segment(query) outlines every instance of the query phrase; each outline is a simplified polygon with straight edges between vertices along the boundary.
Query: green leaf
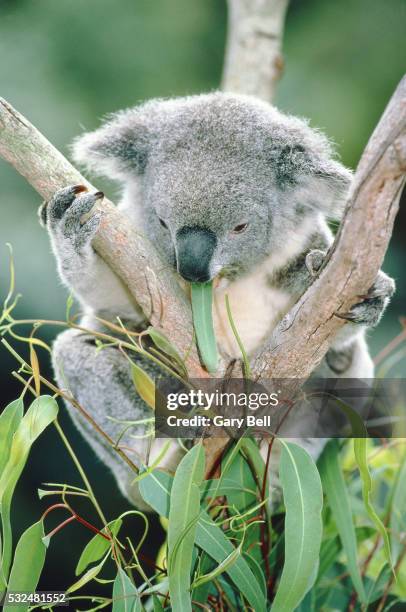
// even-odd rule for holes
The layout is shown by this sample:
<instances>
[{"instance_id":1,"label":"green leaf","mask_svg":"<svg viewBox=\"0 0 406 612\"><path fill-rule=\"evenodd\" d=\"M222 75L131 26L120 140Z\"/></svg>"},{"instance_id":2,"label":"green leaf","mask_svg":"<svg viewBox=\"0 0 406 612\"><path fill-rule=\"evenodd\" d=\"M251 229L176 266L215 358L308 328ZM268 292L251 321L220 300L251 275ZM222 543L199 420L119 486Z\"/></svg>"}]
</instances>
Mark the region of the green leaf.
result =
<instances>
[{"instance_id":1,"label":"green leaf","mask_svg":"<svg viewBox=\"0 0 406 612\"><path fill-rule=\"evenodd\" d=\"M235 548L221 530L204 510L200 514L196 529L196 544L218 563L222 562ZM169 513L170 492L172 487L173 479L170 475L162 471L156 471L140 482L139 489L144 501L154 509L157 513L167 517ZM256 612L261 612L267 609L266 602L258 582L244 558L240 557L226 572L232 581Z\"/></svg>"},{"instance_id":2,"label":"green leaf","mask_svg":"<svg viewBox=\"0 0 406 612\"><path fill-rule=\"evenodd\" d=\"M347 559L348 569L353 583L361 602L365 603L366 599L365 591L357 561L357 546L356 537L349 497L344 478L339 462L339 445L337 440L332 440L326 447L318 463L324 491L325 491L338 531Z\"/></svg>"},{"instance_id":3,"label":"green leaf","mask_svg":"<svg viewBox=\"0 0 406 612\"><path fill-rule=\"evenodd\" d=\"M205 480L200 487L202 495L202 499L207 499L213 497L213 495L218 496L226 496L231 500L230 496L243 494L248 506L256 501L256 493L255 488L248 489L243 487L240 483L227 477L223 477L222 479Z\"/></svg>"},{"instance_id":4,"label":"green leaf","mask_svg":"<svg viewBox=\"0 0 406 612\"><path fill-rule=\"evenodd\" d=\"M287 443L281 440L282 448L279 471L286 511L285 522L285 559L281 577L272 608L272 612L291 612L297 607L309 589L312 579L316 577L322 533L322 524L321 515L323 500L321 481L315 463L303 448L291 443Z\"/></svg>"},{"instance_id":5,"label":"green leaf","mask_svg":"<svg viewBox=\"0 0 406 612\"><path fill-rule=\"evenodd\" d=\"M112 543L97 533L88 543L83 550L78 562L75 572L76 576L80 574L86 569L88 565L97 561L111 548ZM108 523L108 526L112 534L116 536L122 525L122 519L117 519ZM107 533L106 528L103 528L102 532Z\"/></svg>"},{"instance_id":6,"label":"green leaf","mask_svg":"<svg viewBox=\"0 0 406 612\"><path fill-rule=\"evenodd\" d=\"M391 548L394 564L397 560L404 544L402 544L402 536L406 531L406 454L398 474L394 488L391 509L390 523L391 533Z\"/></svg>"},{"instance_id":7,"label":"green leaf","mask_svg":"<svg viewBox=\"0 0 406 612\"><path fill-rule=\"evenodd\" d=\"M153 596L153 600L154 612L164 612L164 609L158 596L154 595Z\"/></svg>"},{"instance_id":8,"label":"green leaf","mask_svg":"<svg viewBox=\"0 0 406 612\"><path fill-rule=\"evenodd\" d=\"M8 592L17 591L23 591L34 592L38 584L41 573L44 565L46 553L46 548L42 541L44 534L43 522L41 520L28 528L21 536L16 547L13 564L10 574L8 585ZM29 603L20 605L7 605L3 608L4 612L25 612L29 607Z\"/></svg>"},{"instance_id":9,"label":"green leaf","mask_svg":"<svg viewBox=\"0 0 406 612\"><path fill-rule=\"evenodd\" d=\"M169 583L169 588L171 600L171 607L174 612L183 612L192 611L190 591L190 577L192 562L192 555L195 539L196 527L200 509L200 494L199 487L204 477L204 451L201 443L196 445L183 457L176 470L171 491L168 533L168 547L169 557L168 561Z\"/></svg>"},{"instance_id":10,"label":"green leaf","mask_svg":"<svg viewBox=\"0 0 406 612\"><path fill-rule=\"evenodd\" d=\"M267 596L267 589L266 578L263 569L262 565L263 559L261 554L260 562L254 557L252 553L252 548L250 553L245 552L244 556L248 563L252 571L255 576L258 583L263 594L265 600ZM258 539L257 542L260 543L260 539Z\"/></svg>"},{"instance_id":11,"label":"green leaf","mask_svg":"<svg viewBox=\"0 0 406 612\"><path fill-rule=\"evenodd\" d=\"M226 471L227 478L239 484L239 490L232 489L231 488L227 494L228 503L235 506L238 510L243 511L250 505L256 501L256 497L255 493L256 489L256 483L248 463L241 453L239 451L228 466ZM227 461L228 453L222 462L222 472Z\"/></svg>"},{"instance_id":12,"label":"green leaf","mask_svg":"<svg viewBox=\"0 0 406 612\"><path fill-rule=\"evenodd\" d=\"M206 574L200 575L193 583L192 587L195 588L206 583L211 582L223 573L227 571L237 560L241 555L241 547L239 547L234 549L227 557L212 570Z\"/></svg>"},{"instance_id":13,"label":"green leaf","mask_svg":"<svg viewBox=\"0 0 406 612\"><path fill-rule=\"evenodd\" d=\"M162 463L164 458L172 444L172 440L168 440L163 446L161 450L154 460L151 465L148 466L145 470L140 472L134 479L131 484L134 484L140 481L146 477L152 472Z\"/></svg>"},{"instance_id":14,"label":"green leaf","mask_svg":"<svg viewBox=\"0 0 406 612\"><path fill-rule=\"evenodd\" d=\"M69 322L70 318L70 313L72 308L74 304L74 300L73 295L74 294L70 293L67 298L66 302L66 306L65 313L66 321Z\"/></svg>"},{"instance_id":15,"label":"green leaf","mask_svg":"<svg viewBox=\"0 0 406 612\"><path fill-rule=\"evenodd\" d=\"M239 334L232 315L229 299L229 297L226 293L225 299L226 309L230 326L237 343L241 352L244 368L244 372L245 378L250 379L252 375L249 359L243 343Z\"/></svg>"},{"instance_id":16,"label":"green leaf","mask_svg":"<svg viewBox=\"0 0 406 612\"><path fill-rule=\"evenodd\" d=\"M122 568L119 568L118 572L113 585L113 592L112 596L113 600L113 612L138 612L142 610L139 594L136 588Z\"/></svg>"},{"instance_id":17,"label":"green leaf","mask_svg":"<svg viewBox=\"0 0 406 612\"><path fill-rule=\"evenodd\" d=\"M371 580L368 588L367 589L366 604L367 608L379 598L382 596L386 586L391 577L391 568L385 563L375 580Z\"/></svg>"},{"instance_id":18,"label":"green leaf","mask_svg":"<svg viewBox=\"0 0 406 612\"><path fill-rule=\"evenodd\" d=\"M209 516L207 513L203 512L196 531L196 544L205 551L216 561L220 563L234 550L234 546L230 542L221 530ZM237 560L226 572L242 594L256 611L266 610L266 603L257 581L249 566L243 557L239 557Z\"/></svg>"},{"instance_id":19,"label":"green leaf","mask_svg":"<svg viewBox=\"0 0 406 612\"><path fill-rule=\"evenodd\" d=\"M92 567L88 570L80 577L78 581L77 581L68 588L66 592L71 593L78 590L83 586L98 576L98 575L102 569L105 562L110 555L106 555L102 561L97 565Z\"/></svg>"},{"instance_id":20,"label":"green leaf","mask_svg":"<svg viewBox=\"0 0 406 612\"><path fill-rule=\"evenodd\" d=\"M184 368L184 364L179 354L173 344L167 339L165 335L155 328L151 326L147 328L147 332L154 343L156 347L166 354L171 357L180 365Z\"/></svg>"},{"instance_id":21,"label":"green leaf","mask_svg":"<svg viewBox=\"0 0 406 612\"><path fill-rule=\"evenodd\" d=\"M140 396L152 410L155 410L155 383L150 377L141 367L136 364L132 362L132 379L137 392Z\"/></svg>"},{"instance_id":22,"label":"green leaf","mask_svg":"<svg viewBox=\"0 0 406 612\"><path fill-rule=\"evenodd\" d=\"M248 461L251 465L254 473L258 479L259 482L262 483L266 470L265 463L258 446L254 439L243 436L241 439L241 448Z\"/></svg>"},{"instance_id":23,"label":"green leaf","mask_svg":"<svg viewBox=\"0 0 406 612\"><path fill-rule=\"evenodd\" d=\"M30 340L30 363L34 380L34 384L36 393L38 396L40 393L41 386L40 377L40 367L38 357L34 347L34 343Z\"/></svg>"},{"instance_id":24,"label":"green leaf","mask_svg":"<svg viewBox=\"0 0 406 612\"><path fill-rule=\"evenodd\" d=\"M9 459L12 442L14 434L23 416L23 411L24 407L22 399L20 398L9 404L0 415L0 479L4 471L6 465ZM0 569L0 593L5 591L6 586L6 577L3 573L3 569ZM3 551L2 538L0 533L0 552ZM9 530L8 537L12 536ZM7 534L6 535L6 545L7 543ZM3 558L3 552L1 557Z\"/></svg>"},{"instance_id":25,"label":"green leaf","mask_svg":"<svg viewBox=\"0 0 406 612\"><path fill-rule=\"evenodd\" d=\"M322 542L320 550L319 563L318 575L316 580L316 584L321 580L336 560L340 552L342 547L341 542L338 536L334 536L326 539Z\"/></svg>"},{"instance_id":26,"label":"green leaf","mask_svg":"<svg viewBox=\"0 0 406 612\"><path fill-rule=\"evenodd\" d=\"M17 399L8 405L0 415L0 477L2 474L5 466L8 460L13 437L14 434L23 416L23 403L22 399Z\"/></svg>"},{"instance_id":27,"label":"green leaf","mask_svg":"<svg viewBox=\"0 0 406 612\"><path fill-rule=\"evenodd\" d=\"M10 513L11 503L15 488L26 463L32 445L45 429L57 417L58 406L55 400L49 396L41 396L33 402L20 422L13 437L8 459L0 478L0 509L2 525L3 542L1 572L0 577L0 590L4 589L10 567L12 548L12 534L10 520Z\"/></svg>"},{"instance_id":28,"label":"green leaf","mask_svg":"<svg viewBox=\"0 0 406 612\"><path fill-rule=\"evenodd\" d=\"M191 297L194 327L196 333L197 343L202 361L209 373L216 373L218 362L218 355L213 323L212 310L212 282L207 283L191 283Z\"/></svg>"},{"instance_id":29,"label":"green leaf","mask_svg":"<svg viewBox=\"0 0 406 612\"><path fill-rule=\"evenodd\" d=\"M262 489L264 479L267 472L264 460L262 456L257 442L255 439L244 436L241 439L241 450L251 468L251 471L257 483L255 489L257 495ZM250 550L252 556L254 556L257 560L262 562L262 557L260 541L263 536L261 534L261 527L258 525L251 526L245 538L245 548ZM272 537L272 525L270 520L263 527L268 530L270 540ZM265 489L266 494L269 495L269 481L268 485Z\"/></svg>"},{"instance_id":30,"label":"green leaf","mask_svg":"<svg viewBox=\"0 0 406 612\"><path fill-rule=\"evenodd\" d=\"M192 600L197 603L206 604L208 596L210 591L211 585L207 582L205 582L196 587L193 587L192 596ZM203 575L207 573L212 570L216 566L212 558L204 552L202 552L198 559L198 571L199 575Z\"/></svg>"},{"instance_id":31,"label":"green leaf","mask_svg":"<svg viewBox=\"0 0 406 612\"><path fill-rule=\"evenodd\" d=\"M354 451L355 457L360 473L363 485L362 490L364 504L369 517L382 537L384 545L385 556L390 567L393 569L388 533L384 525L374 509L370 500L370 495L372 491L372 479L369 470L367 460L367 438L363 437L364 438L354 438Z\"/></svg>"}]
</instances>

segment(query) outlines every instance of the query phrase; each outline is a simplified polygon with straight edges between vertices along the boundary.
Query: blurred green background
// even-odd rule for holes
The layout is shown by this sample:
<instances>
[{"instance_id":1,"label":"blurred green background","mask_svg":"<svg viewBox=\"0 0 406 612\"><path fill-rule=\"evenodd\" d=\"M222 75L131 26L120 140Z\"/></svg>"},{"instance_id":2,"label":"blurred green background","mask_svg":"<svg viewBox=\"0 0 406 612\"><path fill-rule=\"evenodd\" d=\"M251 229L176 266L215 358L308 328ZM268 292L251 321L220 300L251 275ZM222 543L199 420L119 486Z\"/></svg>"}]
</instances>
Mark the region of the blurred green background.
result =
<instances>
[{"instance_id":1,"label":"blurred green background","mask_svg":"<svg viewBox=\"0 0 406 612\"><path fill-rule=\"evenodd\" d=\"M83 130L95 128L103 115L155 96L171 96L197 93L218 88L222 67L226 26L226 6L223 0L105 0L0 0L0 94L24 114L66 155L71 139ZM336 142L344 164L354 167L393 90L404 72L406 55L406 2L402 0L293 0L288 11L284 47L285 73L279 86L276 102L280 109L311 118L311 125L321 127ZM8 286L8 242L13 245L18 291L24 294L17 311L21 317L63 319L67 294L58 279L46 234L37 222L36 209L40 203L39 197L15 171L0 160L0 289L3 296ZM35 520L47 504L37 500L35 492L41 481L67 481L79 484L71 463L54 432L50 431L37 446L15 499L13 520L18 533ZM374 355L400 331L399 317L406 314L406 248L405 244L406 218L405 203L401 209L384 268L397 282L398 290L382 323L369 337ZM64 588L73 575L74 560L90 534L79 526L70 525L58 538L51 550L41 588ZM109 518L127 507L113 482L76 434L65 415L63 424L89 473ZM5 404L19 393L20 386L10 375L15 363L4 349L0 349L1 404ZM152 519L152 535L143 549L152 558L164 533L156 519ZM403 358L391 373L404 376L406 362ZM98 181L98 185L114 197L117 187ZM131 530L139 528L134 520Z\"/></svg>"}]
</instances>

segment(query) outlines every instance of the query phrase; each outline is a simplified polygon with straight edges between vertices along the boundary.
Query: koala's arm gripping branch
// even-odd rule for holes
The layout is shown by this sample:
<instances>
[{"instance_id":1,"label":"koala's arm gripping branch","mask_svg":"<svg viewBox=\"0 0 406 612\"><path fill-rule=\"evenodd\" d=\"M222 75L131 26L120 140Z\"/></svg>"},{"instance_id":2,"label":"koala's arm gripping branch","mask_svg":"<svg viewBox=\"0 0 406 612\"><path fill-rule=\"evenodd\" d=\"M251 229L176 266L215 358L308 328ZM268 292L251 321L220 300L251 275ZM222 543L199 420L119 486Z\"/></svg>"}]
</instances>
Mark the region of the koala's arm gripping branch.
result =
<instances>
[{"instance_id":1,"label":"koala's arm gripping branch","mask_svg":"<svg viewBox=\"0 0 406 612\"><path fill-rule=\"evenodd\" d=\"M347 312L353 304L361 300L360 296L367 293L374 281L383 261L392 232L402 188L405 182L406 164L406 75L396 89L360 160L348 199L343 221L326 263L318 277L276 329L266 346L253 365L253 371L256 378L307 378L324 356L335 335L345 322L340 316Z\"/></svg>"},{"instance_id":2,"label":"koala's arm gripping branch","mask_svg":"<svg viewBox=\"0 0 406 612\"><path fill-rule=\"evenodd\" d=\"M101 207L103 212L101 225L93 244L94 248L126 285L135 302L141 307L151 324L161 329L176 345L180 354L188 354L188 370L193 377L203 377L207 375L200 365L196 349L193 342L193 330L190 306L173 273L163 267L156 251L146 238L139 234L126 217L120 213L112 203L105 198ZM42 134L8 103L0 97L0 156L10 163L32 186L45 200L49 199L56 190L72 184L83 184L93 190L91 185Z\"/></svg>"},{"instance_id":3,"label":"koala's arm gripping branch","mask_svg":"<svg viewBox=\"0 0 406 612\"><path fill-rule=\"evenodd\" d=\"M270 102L273 97L276 85L281 75L283 67L283 60L281 50L285 17L289 0L228 0L228 30L222 87L223 91L253 95Z\"/></svg>"}]
</instances>

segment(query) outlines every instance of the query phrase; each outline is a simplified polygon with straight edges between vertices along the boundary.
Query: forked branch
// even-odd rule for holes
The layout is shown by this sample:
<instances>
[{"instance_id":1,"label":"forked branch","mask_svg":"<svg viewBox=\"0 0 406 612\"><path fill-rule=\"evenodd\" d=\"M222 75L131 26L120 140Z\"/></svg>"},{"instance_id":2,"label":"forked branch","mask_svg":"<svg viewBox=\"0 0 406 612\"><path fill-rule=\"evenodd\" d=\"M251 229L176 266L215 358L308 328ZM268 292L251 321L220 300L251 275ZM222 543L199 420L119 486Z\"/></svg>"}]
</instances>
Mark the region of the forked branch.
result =
<instances>
[{"instance_id":1,"label":"forked branch","mask_svg":"<svg viewBox=\"0 0 406 612\"><path fill-rule=\"evenodd\" d=\"M348 199L345 214L336 239L330 250L329 257L320 274L299 301L278 325L264 349L252 365L255 378L293 378L306 379L322 359L337 332L346 322L339 316L346 313L372 285L381 266L392 234L394 220L397 212L402 188L405 182L406 162L406 77L404 77L392 97L362 156L356 172Z\"/></svg>"},{"instance_id":2,"label":"forked branch","mask_svg":"<svg viewBox=\"0 0 406 612\"><path fill-rule=\"evenodd\" d=\"M111 202L105 198L100 206L103 214L99 230L93 242L94 248L123 282L133 299L134 304L138 304L151 324L162 330L173 342L182 356L188 354L187 366L193 377L206 377L205 370L201 367L193 340L193 330L190 306L172 271L164 267L154 247ZM94 190L91 185L66 159L31 123L4 100L0 98L0 155L18 171L45 200L49 199L57 190L72 184L83 184Z\"/></svg>"},{"instance_id":3,"label":"forked branch","mask_svg":"<svg viewBox=\"0 0 406 612\"><path fill-rule=\"evenodd\" d=\"M343 222L328 259L317 279L278 326L262 351L253 362L253 373L256 378L307 378L323 357L334 336L345 323L339 315L345 313L373 283L384 257L391 236L406 169L406 77L399 85L366 148L355 175ZM174 273L164 268L154 248L109 201L104 200L102 223L93 246L120 278L152 324L160 328L177 347L181 354L186 354L192 344L187 364L190 376L195 378L207 376L200 364L194 343L191 313L187 298L178 284ZM255 95L270 101L281 69L281 45L283 26L288 0L229 0L229 30L223 84L224 90ZM58 189L70 184L90 184L33 126L4 100L0 100L0 155L16 168L43 198L48 199ZM209 471L224 446L214 439L205 444Z\"/></svg>"}]
</instances>

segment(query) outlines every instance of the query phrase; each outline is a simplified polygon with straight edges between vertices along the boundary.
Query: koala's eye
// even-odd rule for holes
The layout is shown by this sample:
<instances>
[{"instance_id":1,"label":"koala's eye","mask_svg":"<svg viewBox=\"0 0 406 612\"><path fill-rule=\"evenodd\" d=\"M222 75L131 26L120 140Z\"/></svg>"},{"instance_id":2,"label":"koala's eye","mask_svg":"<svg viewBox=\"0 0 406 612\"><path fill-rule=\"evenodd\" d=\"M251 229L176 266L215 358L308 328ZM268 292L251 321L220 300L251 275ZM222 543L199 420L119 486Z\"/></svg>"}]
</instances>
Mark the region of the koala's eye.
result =
<instances>
[{"instance_id":1,"label":"koala's eye","mask_svg":"<svg viewBox=\"0 0 406 612\"><path fill-rule=\"evenodd\" d=\"M162 227L165 227L163 228L168 229L168 227L164 220L159 217L158 216L159 220L159 221Z\"/></svg>"},{"instance_id":2,"label":"koala's eye","mask_svg":"<svg viewBox=\"0 0 406 612\"><path fill-rule=\"evenodd\" d=\"M236 225L232 231L233 233L238 234L242 233L247 229L248 225L248 223L246 222L244 223L238 224L237 227Z\"/></svg>"}]
</instances>

